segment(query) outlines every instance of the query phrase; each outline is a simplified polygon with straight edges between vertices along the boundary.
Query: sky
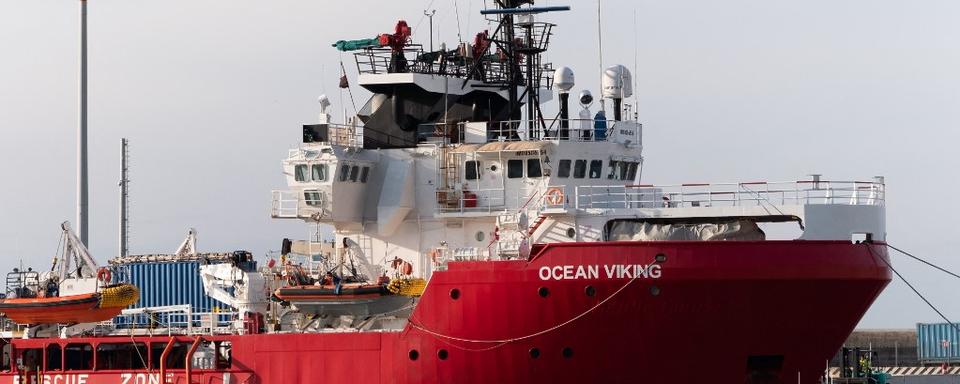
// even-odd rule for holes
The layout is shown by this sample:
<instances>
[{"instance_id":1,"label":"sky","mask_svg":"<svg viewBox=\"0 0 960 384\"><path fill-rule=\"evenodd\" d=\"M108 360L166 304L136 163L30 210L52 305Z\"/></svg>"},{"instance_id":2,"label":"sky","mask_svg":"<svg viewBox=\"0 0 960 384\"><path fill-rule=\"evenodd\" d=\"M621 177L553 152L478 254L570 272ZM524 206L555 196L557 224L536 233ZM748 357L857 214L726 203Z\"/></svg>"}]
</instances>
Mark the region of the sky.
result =
<instances>
[{"instance_id":1,"label":"sky","mask_svg":"<svg viewBox=\"0 0 960 384\"><path fill-rule=\"evenodd\" d=\"M788 181L818 173L835 180L865 180L877 175L886 176L888 242L954 271L960 271L958 226L953 222L960 210L951 193L960 190L955 147L960 140L960 24L955 23L960 3L952 0L814 0L802 1L760 0L602 0L603 65L624 64L634 71L640 118L644 124L645 183ZM260 257L279 248L282 237L306 237L306 228L298 222L270 220L270 190L285 188L280 162L300 139L300 125L316 121L318 95L328 94L336 110L354 107L336 87L341 59L355 84L356 70L351 55L341 55L329 45L340 39L368 38L391 30L398 19L408 20L417 41L428 45L429 31L423 9L434 9L436 43L466 40L489 25L479 14L482 0L372 1L242 0L89 0L89 114L91 251L101 263L117 254L120 138L130 139L131 253L173 252L191 226L198 230L201 251L248 249ZM76 0L0 0L0 271L21 263L45 270L56 253L61 221L75 221L78 5ZM598 92L600 60L597 50L597 1L541 2L537 5L569 4L573 11L548 15L557 26L548 60L573 68L578 78L576 88ZM915 323L941 320L901 282L894 280L859 324L865 328L913 328ZM959 281L906 258L892 254L893 265L952 320L960 320L960 304L955 299ZM354 86L355 103L362 106L369 94Z\"/></svg>"}]
</instances>

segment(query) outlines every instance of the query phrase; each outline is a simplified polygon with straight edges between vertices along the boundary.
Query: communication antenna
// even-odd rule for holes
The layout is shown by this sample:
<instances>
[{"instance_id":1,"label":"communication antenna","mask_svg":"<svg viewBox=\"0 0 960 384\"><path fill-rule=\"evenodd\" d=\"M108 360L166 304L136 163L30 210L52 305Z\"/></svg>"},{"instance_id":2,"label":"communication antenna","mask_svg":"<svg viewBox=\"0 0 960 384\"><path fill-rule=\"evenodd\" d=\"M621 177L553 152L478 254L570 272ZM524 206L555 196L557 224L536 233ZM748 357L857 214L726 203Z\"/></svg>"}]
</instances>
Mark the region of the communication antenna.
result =
<instances>
[{"instance_id":1,"label":"communication antenna","mask_svg":"<svg viewBox=\"0 0 960 384\"><path fill-rule=\"evenodd\" d=\"M433 18L436 13L436 9L434 9L430 11L424 10L424 15L428 17L429 19L430 42L430 52L434 52L434 43L433 22Z\"/></svg>"},{"instance_id":2,"label":"communication antenna","mask_svg":"<svg viewBox=\"0 0 960 384\"><path fill-rule=\"evenodd\" d=\"M119 182L120 192L119 234L119 243L118 256L123 257L128 255L128 229L129 224L128 203L129 193L128 186L130 181L128 175L128 161L129 157L128 148L128 140L125 138L121 138L121 178Z\"/></svg>"},{"instance_id":3,"label":"communication antenna","mask_svg":"<svg viewBox=\"0 0 960 384\"><path fill-rule=\"evenodd\" d=\"M80 242L88 246L88 194L87 149L87 0L79 0L80 12L79 51L79 95L78 140L77 164L78 168L77 222Z\"/></svg>"},{"instance_id":4,"label":"communication antenna","mask_svg":"<svg viewBox=\"0 0 960 384\"><path fill-rule=\"evenodd\" d=\"M598 30L598 63L599 73L601 77L601 85L603 82L604 73L603 60L602 37L602 16L601 12L602 6L602 0L597 0ZM601 110L605 112L605 108L604 103L602 97L600 100L600 106Z\"/></svg>"}]
</instances>

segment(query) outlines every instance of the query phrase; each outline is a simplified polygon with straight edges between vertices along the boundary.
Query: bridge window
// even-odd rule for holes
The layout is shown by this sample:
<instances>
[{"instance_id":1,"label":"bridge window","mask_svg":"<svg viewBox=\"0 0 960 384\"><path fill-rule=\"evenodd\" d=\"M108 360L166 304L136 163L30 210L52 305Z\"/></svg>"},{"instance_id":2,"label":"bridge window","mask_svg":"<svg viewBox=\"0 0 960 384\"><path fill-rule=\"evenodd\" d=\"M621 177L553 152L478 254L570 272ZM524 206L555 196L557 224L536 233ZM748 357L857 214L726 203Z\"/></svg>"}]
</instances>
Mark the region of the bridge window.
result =
<instances>
[{"instance_id":1,"label":"bridge window","mask_svg":"<svg viewBox=\"0 0 960 384\"><path fill-rule=\"evenodd\" d=\"M574 168L574 178L581 179L585 177L586 171L586 160L576 160Z\"/></svg>"},{"instance_id":2,"label":"bridge window","mask_svg":"<svg viewBox=\"0 0 960 384\"><path fill-rule=\"evenodd\" d=\"M363 167L361 171L360 178L360 182L362 183L366 183L368 179L370 167Z\"/></svg>"},{"instance_id":3,"label":"bridge window","mask_svg":"<svg viewBox=\"0 0 960 384\"><path fill-rule=\"evenodd\" d=\"M350 169L350 166L345 164L341 166L339 177L339 182L343 182L347 180Z\"/></svg>"},{"instance_id":4,"label":"bridge window","mask_svg":"<svg viewBox=\"0 0 960 384\"><path fill-rule=\"evenodd\" d=\"M537 178L542 177L542 168L541 164L540 159L527 159L527 178Z\"/></svg>"},{"instance_id":5,"label":"bridge window","mask_svg":"<svg viewBox=\"0 0 960 384\"><path fill-rule=\"evenodd\" d=\"M304 191L304 202L309 206L317 206L321 205L321 196L319 191L315 190Z\"/></svg>"},{"instance_id":6,"label":"bridge window","mask_svg":"<svg viewBox=\"0 0 960 384\"><path fill-rule=\"evenodd\" d=\"M627 173L627 179L630 180L635 180L638 170L639 163L637 162L631 162L629 165Z\"/></svg>"},{"instance_id":7,"label":"bridge window","mask_svg":"<svg viewBox=\"0 0 960 384\"><path fill-rule=\"evenodd\" d=\"M63 369L62 359L63 359L61 346L58 344L51 344L46 347L47 352L46 359L46 370L53 370L58 371Z\"/></svg>"},{"instance_id":8,"label":"bridge window","mask_svg":"<svg viewBox=\"0 0 960 384\"><path fill-rule=\"evenodd\" d=\"M480 170L481 162L479 161L465 161L465 180L475 180L479 179L481 174Z\"/></svg>"},{"instance_id":9,"label":"bridge window","mask_svg":"<svg viewBox=\"0 0 960 384\"><path fill-rule=\"evenodd\" d=\"M512 160L508 160L507 169L508 178L523 178L523 160L517 159Z\"/></svg>"},{"instance_id":10,"label":"bridge window","mask_svg":"<svg viewBox=\"0 0 960 384\"><path fill-rule=\"evenodd\" d=\"M306 165L296 165L295 168L295 180L298 182L304 182L308 181L308 176L307 172L308 170L308 166Z\"/></svg>"},{"instance_id":11,"label":"bridge window","mask_svg":"<svg viewBox=\"0 0 960 384\"><path fill-rule=\"evenodd\" d=\"M618 170L618 166L623 163L613 160L609 162L609 173L607 178L611 180L617 179Z\"/></svg>"},{"instance_id":12,"label":"bridge window","mask_svg":"<svg viewBox=\"0 0 960 384\"><path fill-rule=\"evenodd\" d=\"M97 370L117 370L146 369L147 350L146 344L142 343L122 343L118 344L101 344L97 346Z\"/></svg>"},{"instance_id":13,"label":"bridge window","mask_svg":"<svg viewBox=\"0 0 960 384\"><path fill-rule=\"evenodd\" d=\"M328 166L325 164L313 164L312 167L312 181L327 181Z\"/></svg>"},{"instance_id":14,"label":"bridge window","mask_svg":"<svg viewBox=\"0 0 960 384\"><path fill-rule=\"evenodd\" d=\"M567 178L570 176L571 166L571 160L560 160L558 167L558 178Z\"/></svg>"},{"instance_id":15,"label":"bridge window","mask_svg":"<svg viewBox=\"0 0 960 384\"><path fill-rule=\"evenodd\" d=\"M64 350L64 361L66 370L91 370L93 367L93 349L91 345L86 343L74 343L70 344L67 344Z\"/></svg>"},{"instance_id":16,"label":"bridge window","mask_svg":"<svg viewBox=\"0 0 960 384\"><path fill-rule=\"evenodd\" d=\"M350 176L350 181L355 183L358 179L359 167L355 165L351 167Z\"/></svg>"},{"instance_id":17,"label":"bridge window","mask_svg":"<svg viewBox=\"0 0 960 384\"><path fill-rule=\"evenodd\" d=\"M590 178L592 179L596 179L600 178L602 170L602 161L600 160L592 160L590 164Z\"/></svg>"}]
</instances>

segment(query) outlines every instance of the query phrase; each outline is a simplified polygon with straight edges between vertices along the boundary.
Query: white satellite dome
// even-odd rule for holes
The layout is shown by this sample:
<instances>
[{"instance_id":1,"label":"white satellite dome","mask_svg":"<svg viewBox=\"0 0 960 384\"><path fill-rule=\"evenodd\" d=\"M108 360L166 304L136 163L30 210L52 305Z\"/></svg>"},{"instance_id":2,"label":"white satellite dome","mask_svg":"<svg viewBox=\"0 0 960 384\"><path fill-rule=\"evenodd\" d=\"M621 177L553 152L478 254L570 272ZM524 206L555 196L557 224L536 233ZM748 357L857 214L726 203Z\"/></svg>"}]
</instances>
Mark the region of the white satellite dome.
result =
<instances>
[{"instance_id":1,"label":"white satellite dome","mask_svg":"<svg viewBox=\"0 0 960 384\"><path fill-rule=\"evenodd\" d=\"M621 99L632 97L632 76L628 68L622 65L615 65L609 67L604 71L602 79L602 98Z\"/></svg>"},{"instance_id":2,"label":"white satellite dome","mask_svg":"<svg viewBox=\"0 0 960 384\"><path fill-rule=\"evenodd\" d=\"M571 68L564 66L562 66L556 70L554 74L554 85L562 92L568 92L574 87L575 83L575 79L574 74Z\"/></svg>"}]
</instances>

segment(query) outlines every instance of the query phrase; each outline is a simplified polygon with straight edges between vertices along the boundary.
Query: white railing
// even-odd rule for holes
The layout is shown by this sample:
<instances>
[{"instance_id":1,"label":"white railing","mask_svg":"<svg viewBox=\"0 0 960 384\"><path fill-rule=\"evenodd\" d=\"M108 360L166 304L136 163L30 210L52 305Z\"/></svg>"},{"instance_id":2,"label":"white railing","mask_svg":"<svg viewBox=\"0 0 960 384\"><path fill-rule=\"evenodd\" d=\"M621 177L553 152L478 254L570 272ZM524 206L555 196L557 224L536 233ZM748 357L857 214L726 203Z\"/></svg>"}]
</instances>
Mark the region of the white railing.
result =
<instances>
[{"instance_id":1,"label":"white railing","mask_svg":"<svg viewBox=\"0 0 960 384\"><path fill-rule=\"evenodd\" d=\"M363 146L363 141L362 126L350 125L328 124L328 140L329 144L334 145L349 147L359 148Z\"/></svg>"},{"instance_id":2,"label":"white railing","mask_svg":"<svg viewBox=\"0 0 960 384\"><path fill-rule=\"evenodd\" d=\"M309 189L307 190L276 190L272 191L271 208L271 217L276 218L300 218L313 216L322 213L327 204L326 193L322 191Z\"/></svg>"},{"instance_id":3,"label":"white railing","mask_svg":"<svg viewBox=\"0 0 960 384\"><path fill-rule=\"evenodd\" d=\"M486 142L507 141L528 141L549 140L583 142L601 142L610 140L613 135L624 135L635 144L639 144L642 127L639 123L628 121L581 119L561 119L544 120L547 129L537 121L533 122L533 129L528 120L517 120L490 122L486 122ZM451 140L455 138L462 143L467 137L468 128L466 123L447 124L439 123L421 124L418 128L421 138L438 137Z\"/></svg>"},{"instance_id":4,"label":"white railing","mask_svg":"<svg viewBox=\"0 0 960 384\"><path fill-rule=\"evenodd\" d=\"M202 335L235 334L241 331L236 327L240 314L236 312L193 312L188 304L164 307L128 309L113 319L100 323L94 332L98 334L115 335Z\"/></svg>"},{"instance_id":5,"label":"white railing","mask_svg":"<svg viewBox=\"0 0 960 384\"><path fill-rule=\"evenodd\" d=\"M882 181L796 181L792 182L760 182L709 184L688 184L661 186L647 185L605 186L576 186L574 207L579 209L602 208L678 208L734 206L791 205L829 204L848 205L884 205L885 193L885 186Z\"/></svg>"}]
</instances>

